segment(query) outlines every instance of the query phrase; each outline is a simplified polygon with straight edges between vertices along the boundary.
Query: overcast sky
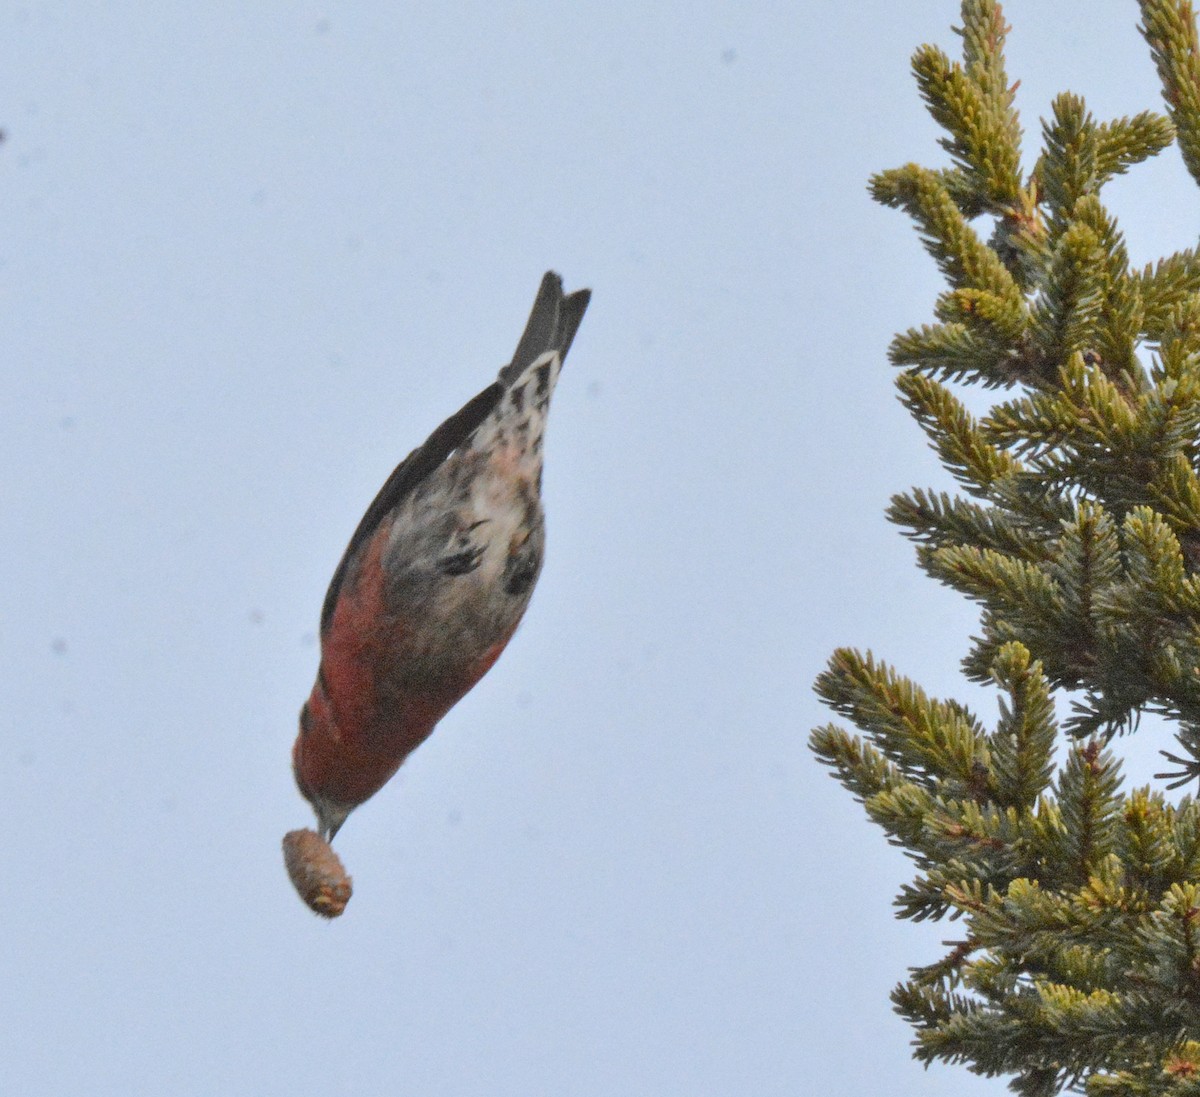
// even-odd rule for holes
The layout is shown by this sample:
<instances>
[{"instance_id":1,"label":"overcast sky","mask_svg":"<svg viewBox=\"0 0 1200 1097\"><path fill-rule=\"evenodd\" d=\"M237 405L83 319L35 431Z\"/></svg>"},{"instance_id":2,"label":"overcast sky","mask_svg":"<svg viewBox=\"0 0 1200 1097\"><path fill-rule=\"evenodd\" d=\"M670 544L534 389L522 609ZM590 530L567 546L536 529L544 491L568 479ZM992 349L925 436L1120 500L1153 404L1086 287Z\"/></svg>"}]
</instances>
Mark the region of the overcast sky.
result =
<instances>
[{"instance_id":1,"label":"overcast sky","mask_svg":"<svg viewBox=\"0 0 1200 1097\"><path fill-rule=\"evenodd\" d=\"M948 482L895 398L885 349L894 331L929 319L939 278L904 217L868 201L868 173L908 161L942 162L907 69L912 49L930 39L956 52L956 2L601 4L52 3L0 4L0 319L0 567L0 796L4 816L0 1044L6 1092L24 1095L410 1094L414 1097L763 1097L1004 1093L956 1068L919 1069L886 993L957 928L895 922L890 900L912 870L806 751L808 729L829 719L810 687L835 645L867 646L936 693L965 699L991 720L996 701L958 673L975 611L916 572L911 548L882 516L891 492ZM548 561L524 625L496 668L337 839L357 892L340 922L322 923L299 902L281 869L280 836L311 819L291 780L289 746L317 665L316 626L325 587L356 521L393 465L507 362L544 269L595 295L555 397L547 443ZM1132 0L1013 1L1009 65L1032 149L1053 93L1070 87L1103 119L1161 105ZM1108 191L1138 263L1195 242L1200 226L1194 192L1173 150ZM1165 740L1146 729L1128 747L1141 780Z\"/></svg>"}]
</instances>

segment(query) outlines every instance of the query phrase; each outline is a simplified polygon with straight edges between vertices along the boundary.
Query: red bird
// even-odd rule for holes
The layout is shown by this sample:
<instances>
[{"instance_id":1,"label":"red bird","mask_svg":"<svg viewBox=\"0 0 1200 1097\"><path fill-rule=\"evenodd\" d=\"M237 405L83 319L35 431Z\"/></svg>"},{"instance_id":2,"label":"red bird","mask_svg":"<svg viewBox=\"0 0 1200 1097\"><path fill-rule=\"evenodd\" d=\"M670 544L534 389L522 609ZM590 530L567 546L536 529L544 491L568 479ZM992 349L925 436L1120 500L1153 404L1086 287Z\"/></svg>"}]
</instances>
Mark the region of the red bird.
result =
<instances>
[{"instance_id":1,"label":"red bird","mask_svg":"<svg viewBox=\"0 0 1200 1097\"><path fill-rule=\"evenodd\" d=\"M300 729L293 748L293 771L301 794L312 804L322 836L331 840L353 809L378 792L451 707L488 671L508 643L526 610L543 561L544 517L540 497L544 428L552 391L590 299L589 289L564 295L560 276L547 272L511 363L501 369L497 380L447 420L394 470L362 518L333 576L320 616L321 661L312 693L300 712Z\"/></svg>"}]
</instances>

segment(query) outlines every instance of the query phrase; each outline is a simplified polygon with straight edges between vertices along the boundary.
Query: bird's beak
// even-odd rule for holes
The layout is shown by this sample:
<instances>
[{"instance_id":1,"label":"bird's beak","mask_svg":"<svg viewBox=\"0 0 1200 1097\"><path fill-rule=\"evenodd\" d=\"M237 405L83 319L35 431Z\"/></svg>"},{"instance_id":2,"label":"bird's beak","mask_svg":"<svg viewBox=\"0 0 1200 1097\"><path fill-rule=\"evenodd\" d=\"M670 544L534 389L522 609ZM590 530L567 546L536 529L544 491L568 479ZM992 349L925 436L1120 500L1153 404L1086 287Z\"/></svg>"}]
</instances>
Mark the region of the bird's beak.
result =
<instances>
[{"instance_id":1,"label":"bird's beak","mask_svg":"<svg viewBox=\"0 0 1200 1097\"><path fill-rule=\"evenodd\" d=\"M320 800L316 800L313 805L317 819L319 832L326 842L331 842L343 825L352 810L351 807Z\"/></svg>"}]
</instances>

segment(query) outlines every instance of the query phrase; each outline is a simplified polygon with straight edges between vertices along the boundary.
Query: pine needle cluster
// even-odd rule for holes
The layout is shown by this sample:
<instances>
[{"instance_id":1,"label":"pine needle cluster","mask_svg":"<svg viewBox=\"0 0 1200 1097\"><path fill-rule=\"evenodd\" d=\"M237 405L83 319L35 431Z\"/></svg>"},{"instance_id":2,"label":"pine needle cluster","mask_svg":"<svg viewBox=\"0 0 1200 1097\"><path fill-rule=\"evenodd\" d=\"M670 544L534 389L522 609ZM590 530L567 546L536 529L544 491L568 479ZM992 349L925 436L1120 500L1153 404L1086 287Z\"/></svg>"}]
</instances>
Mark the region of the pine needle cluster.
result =
<instances>
[{"instance_id":1,"label":"pine needle cluster","mask_svg":"<svg viewBox=\"0 0 1200 1097\"><path fill-rule=\"evenodd\" d=\"M939 962L917 969L893 993L895 1008L915 1026L917 1059L964 1063L980 1074L1009 1076L1012 1090L1033 1097L1070 1089L1100 1095L1200 1094L1200 802L1164 794L1200 776L1200 253L1184 250L1144 269L1132 269L1121 232L1100 198L1106 182L1176 142L1191 175L1200 183L1200 41L1189 0L1140 0L1142 31L1160 75L1167 111L1097 122L1077 95L1060 94L1042 126L1042 150L1028 173L1022 169L1022 134L1003 54L1007 25L996 0L962 0L962 62L926 45L912 59L920 93L944 134L950 167L904 166L873 177L872 196L909 214L948 284L935 306L935 322L900 334L890 347L901 397L960 486L959 494L920 490L894 497L888 515L914 540L923 570L981 605L981 627L963 664L968 677L1000 691L1000 719L988 728L962 704L934 699L871 654L838 650L815 687L823 700L862 734L831 725L814 730L811 747L886 834L915 860L917 874L895 900L901 918L962 920L963 933ZM1164 791L1125 790L1110 740L1147 712L1160 713L1178 728L1175 779ZM977 419L949 385L980 384L1007 397ZM1060 727L1055 700L1072 702Z\"/></svg>"}]
</instances>

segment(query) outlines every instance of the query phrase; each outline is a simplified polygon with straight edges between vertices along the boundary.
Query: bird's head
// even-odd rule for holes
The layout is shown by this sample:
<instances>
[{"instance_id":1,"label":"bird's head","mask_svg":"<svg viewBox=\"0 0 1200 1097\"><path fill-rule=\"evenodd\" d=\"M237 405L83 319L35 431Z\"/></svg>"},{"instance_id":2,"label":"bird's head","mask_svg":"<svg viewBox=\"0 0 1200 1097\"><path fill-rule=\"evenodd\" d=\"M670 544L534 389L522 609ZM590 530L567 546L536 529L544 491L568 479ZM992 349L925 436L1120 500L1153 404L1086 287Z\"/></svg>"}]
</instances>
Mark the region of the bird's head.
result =
<instances>
[{"instance_id":1,"label":"bird's head","mask_svg":"<svg viewBox=\"0 0 1200 1097\"><path fill-rule=\"evenodd\" d=\"M327 841L331 841L356 805L335 800L322 791L328 782L324 779L326 760L313 731L308 704L301 712L299 733L293 747L293 771L297 786L301 794L310 804L317 818L319 834Z\"/></svg>"}]
</instances>

